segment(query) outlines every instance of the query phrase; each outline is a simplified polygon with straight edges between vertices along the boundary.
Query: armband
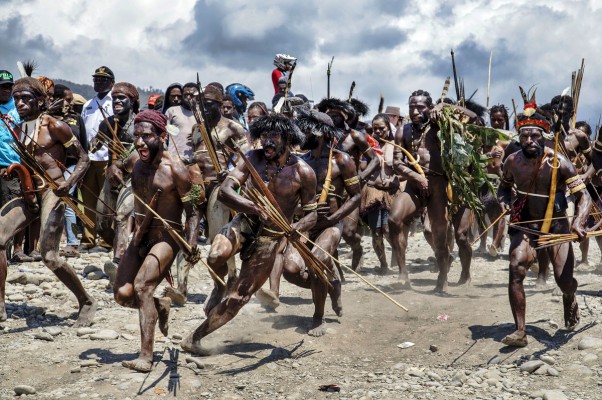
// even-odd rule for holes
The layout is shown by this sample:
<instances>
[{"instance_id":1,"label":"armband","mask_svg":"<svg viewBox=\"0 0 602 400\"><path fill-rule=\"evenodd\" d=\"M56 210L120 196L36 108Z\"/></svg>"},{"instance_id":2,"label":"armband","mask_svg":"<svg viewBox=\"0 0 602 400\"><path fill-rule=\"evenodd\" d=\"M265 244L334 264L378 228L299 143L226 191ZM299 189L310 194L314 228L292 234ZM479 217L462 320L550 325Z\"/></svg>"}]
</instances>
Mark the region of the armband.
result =
<instances>
[{"instance_id":1,"label":"armband","mask_svg":"<svg viewBox=\"0 0 602 400\"><path fill-rule=\"evenodd\" d=\"M349 187L356 184L360 184L360 179L358 175L355 176L344 180L344 185L347 187Z\"/></svg>"},{"instance_id":2,"label":"armband","mask_svg":"<svg viewBox=\"0 0 602 400\"><path fill-rule=\"evenodd\" d=\"M71 145L77 141L77 138L74 136L72 136L72 138L70 140L63 144L64 147L67 148L71 146Z\"/></svg>"},{"instance_id":3,"label":"armband","mask_svg":"<svg viewBox=\"0 0 602 400\"><path fill-rule=\"evenodd\" d=\"M595 141L593 145L594 149L594 150L602 152L602 143L598 141Z\"/></svg>"},{"instance_id":4,"label":"armband","mask_svg":"<svg viewBox=\"0 0 602 400\"><path fill-rule=\"evenodd\" d=\"M586 148L588 149L582 151L583 154L589 154L587 153L591 152L592 148L590 147Z\"/></svg>"},{"instance_id":5,"label":"armband","mask_svg":"<svg viewBox=\"0 0 602 400\"><path fill-rule=\"evenodd\" d=\"M566 180L565 182L571 194L573 194L586 188L585 184L580 177L580 176L577 175Z\"/></svg>"},{"instance_id":6,"label":"armband","mask_svg":"<svg viewBox=\"0 0 602 400\"><path fill-rule=\"evenodd\" d=\"M305 212L316 210L318 206L318 203L310 203L312 204L307 204L302 207L303 211L307 211Z\"/></svg>"},{"instance_id":7,"label":"armband","mask_svg":"<svg viewBox=\"0 0 602 400\"><path fill-rule=\"evenodd\" d=\"M231 175L229 175L224 179L231 179L233 181L237 184L239 188L243 186L242 185L240 181L235 177Z\"/></svg>"}]
</instances>

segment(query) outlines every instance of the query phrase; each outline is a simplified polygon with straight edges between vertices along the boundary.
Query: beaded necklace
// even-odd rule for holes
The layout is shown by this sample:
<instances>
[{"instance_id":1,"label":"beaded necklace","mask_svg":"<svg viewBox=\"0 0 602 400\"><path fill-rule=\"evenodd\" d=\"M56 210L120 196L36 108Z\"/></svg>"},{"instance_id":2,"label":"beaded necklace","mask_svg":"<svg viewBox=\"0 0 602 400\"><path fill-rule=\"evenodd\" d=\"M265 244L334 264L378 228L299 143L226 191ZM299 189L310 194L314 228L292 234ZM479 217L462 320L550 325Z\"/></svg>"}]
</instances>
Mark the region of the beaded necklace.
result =
<instances>
[{"instance_id":1,"label":"beaded necklace","mask_svg":"<svg viewBox=\"0 0 602 400\"><path fill-rule=\"evenodd\" d=\"M272 176L268 178L267 173L268 162L266 158L264 173L263 171L262 181L267 185L266 186L285 168L288 164L290 160L292 153L289 152L289 156L284 164L278 167L276 171Z\"/></svg>"}]
</instances>

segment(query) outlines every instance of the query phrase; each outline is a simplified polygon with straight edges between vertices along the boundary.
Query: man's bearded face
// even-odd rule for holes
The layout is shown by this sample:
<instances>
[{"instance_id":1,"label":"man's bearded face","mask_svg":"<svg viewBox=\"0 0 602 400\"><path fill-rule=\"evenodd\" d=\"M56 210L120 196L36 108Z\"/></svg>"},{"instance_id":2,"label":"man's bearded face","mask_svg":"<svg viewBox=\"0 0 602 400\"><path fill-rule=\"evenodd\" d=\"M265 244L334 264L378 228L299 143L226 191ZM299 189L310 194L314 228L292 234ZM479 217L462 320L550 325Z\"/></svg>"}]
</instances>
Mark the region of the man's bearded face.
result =
<instances>
[{"instance_id":1,"label":"man's bearded face","mask_svg":"<svg viewBox=\"0 0 602 400\"><path fill-rule=\"evenodd\" d=\"M130 98L126 95L121 93L117 93L112 95L112 101L113 111L115 115L128 115L132 107L132 103Z\"/></svg>"},{"instance_id":2,"label":"man's bearded face","mask_svg":"<svg viewBox=\"0 0 602 400\"><path fill-rule=\"evenodd\" d=\"M572 116L573 112L573 107L570 99L568 96L560 97L560 100L553 101L551 105L554 111L559 117L563 124L567 124Z\"/></svg>"},{"instance_id":3,"label":"man's bearded face","mask_svg":"<svg viewBox=\"0 0 602 400\"><path fill-rule=\"evenodd\" d=\"M328 109L327 114L332 120L335 126L339 129L345 129L345 118L341 112L333 110L329 110Z\"/></svg>"},{"instance_id":4,"label":"man's bearded face","mask_svg":"<svg viewBox=\"0 0 602 400\"><path fill-rule=\"evenodd\" d=\"M94 91L98 93L105 93L110 91L113 86L114 82L114 80L109 77L101 76L95 76L94 75L93 80Z\"/></svg>"},{"instance_id":5,"label":"man's bearded face","mask_svg":"<svg viewBox=\"0 0 602 400\"><path fill-rule=\"evenodd\" d=\"M282 135L278 132L264 132L260 134L260 142L263 149L265 158L269 161L277 160L286 150L286 142Z\"/></svg>"},{"instance_id":6,"label":"man's bearded face","mask_svg":"<svg viewBox=\"0 0 602 400\"><path fill-rule=\"evenodd\" d=\"M43 104L43 100L41 97L37 97L32 93L28 91L19 91L14 93L13 92L13 96L18 113L21 118L26 121L30 120L37 117L40 111Z\"/></svg>"},{"instance_id":7,"label":"man's bearded face","mask_svg":"<svg viewBox=\"0 0 602 400\"><path fill-rule=\"evenodd\" d=\"M186 109L191 110L192 108L192 101L196 102L197 100L197 89L193 87L187 87L183 89L183 97L182 104L180 105Z\"/></svg>"},{"instance_id":8,"label":"man's bearded face","mask_svg":"<svg viewBox=\"0 0 602 400\"><path fill-rule=\"evenodd\" d=\"M134 127L134 144L136 149L140 156L140 160L146 163L151 163L156 159L157 155L164 145L164 141L163 134L157 134L156 129L153 125L147 122L137 122Z\"/></svg>"},{"instance_id":9,"label":"man's bearded face","mask_svg":"<svg viewBox=\"0 0 602 400\"><path fill-rule=\"evenodd\" d=\"M428 105L427 96L412 96L409 101L409 114L412 121L413 125L419 126L423 125L429 121L430 115L430 106Z\"/></svg>"},{"instance_id":10,"label":"man's bearded face","mask_svg":"<svg viewBox=\"0 0 602 400\"><path fill-rule=\"evenodd\" d=\"M302 150L311 150L315 149L319 146L320 142L320 139L310 131L309 132L305 132L306 136L306 140L305 141L301 147Z\"/></svg>"},{"instance_id":11,"label":"man's bearded face","mask_svg":"<svg viewBox=\"0 0 602 400\"><path fill-rule=\"evenodd\" d=\"M221 105L218 101L208 99L204 99L203 104L205 114L210 122L216 122L220 120L221 116Z\"/></svg>"},{"instance_id":12,"label":"man's bearded face","mask_svg":"<svg viewBox=\"0 0 602 400\"><path fill-rule=\"evenodd\" d=\"M545 145L545 141L542 130L537 128L529 127L521 128L519 134L519 139L522 151L527 158L536 158L543 154L543 152Z\"/></svg>"}]
</instances>

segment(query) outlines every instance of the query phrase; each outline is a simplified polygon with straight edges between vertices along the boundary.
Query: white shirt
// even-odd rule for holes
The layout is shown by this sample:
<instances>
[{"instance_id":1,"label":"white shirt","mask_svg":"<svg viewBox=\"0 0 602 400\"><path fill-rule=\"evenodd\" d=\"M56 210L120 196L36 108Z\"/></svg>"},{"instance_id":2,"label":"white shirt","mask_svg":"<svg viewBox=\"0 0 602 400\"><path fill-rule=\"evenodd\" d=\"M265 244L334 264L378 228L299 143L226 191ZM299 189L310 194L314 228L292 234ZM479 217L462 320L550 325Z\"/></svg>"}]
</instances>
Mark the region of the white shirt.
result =
<instances>
[{"instance_id":1,"label":"white shirt","mask_svg":"<svg viewBox=\"0 0 602 400\"><path fill-rule=\"evenodd\" d=\"M110 91L103 99L99 99L98 95L84 104L82 115L86 129L87 138L89 144L96 137L100 124L104 119L99 107L100 104L106 115L108 117L113 115L112 102L112 96ZM90 161L108 161L109 157L109 153L107 148L104 146L94 153L89 153Z\"/></svg>"}]
</instances>

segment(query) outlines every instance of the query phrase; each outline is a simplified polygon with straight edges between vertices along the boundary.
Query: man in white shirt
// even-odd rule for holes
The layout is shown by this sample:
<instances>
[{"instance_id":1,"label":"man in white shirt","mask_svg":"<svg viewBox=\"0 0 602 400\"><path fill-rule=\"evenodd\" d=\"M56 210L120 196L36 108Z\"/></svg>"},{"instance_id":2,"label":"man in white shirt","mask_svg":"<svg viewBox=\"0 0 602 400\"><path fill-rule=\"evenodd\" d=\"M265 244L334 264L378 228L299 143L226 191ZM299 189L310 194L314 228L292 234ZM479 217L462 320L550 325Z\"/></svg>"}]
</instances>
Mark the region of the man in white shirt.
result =
<instances>
[{"instance_id":1,"label":"man in white shirt","mask_svg":"<svg viewBox=\"0 0 602 400\"><path fill-rule=\"evenodd\" d=\"M100 66L93 75L94 90L98 93L95 97L84 104L82 115L85 124L88 142L92 144L97 134L100 123L104 120L103 112L107 117L113 115L111 90L115 81L114 71L105 66ZM89 155L91 162L82 182L82 197L85 208L85 213L92 221L96 220L95 208L104 183L106 170L109 156L108 149L104 146L99 150ZM86 251L95 248L95 250L107 252L111 246L100 239L96 248L96 230L85 226L79 250Z\"/></svg>"},{"instance_id":2,"label":"man in white shirt","mask_svg":"<svg viewBox=\"0 0 602 400\"><path fill-rule=\"evenodd\" d=\"M187 164L189 163L194 149L192 141L192 132L197 123L191 108L191 100L198 102L198 89L196 83L188 82L183 87L183 98L181 104L176 106L170 107L165 113L168 118L168 123L177 127L179 132L175 134L170 133L169 137L168 152L179 158Z\"/></svg>"}]
</instances>

